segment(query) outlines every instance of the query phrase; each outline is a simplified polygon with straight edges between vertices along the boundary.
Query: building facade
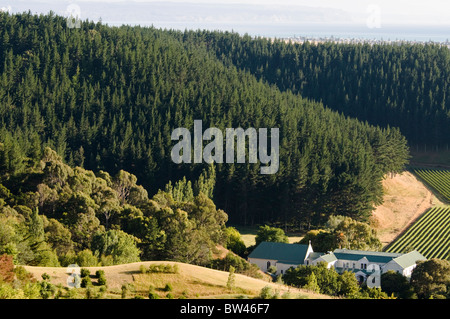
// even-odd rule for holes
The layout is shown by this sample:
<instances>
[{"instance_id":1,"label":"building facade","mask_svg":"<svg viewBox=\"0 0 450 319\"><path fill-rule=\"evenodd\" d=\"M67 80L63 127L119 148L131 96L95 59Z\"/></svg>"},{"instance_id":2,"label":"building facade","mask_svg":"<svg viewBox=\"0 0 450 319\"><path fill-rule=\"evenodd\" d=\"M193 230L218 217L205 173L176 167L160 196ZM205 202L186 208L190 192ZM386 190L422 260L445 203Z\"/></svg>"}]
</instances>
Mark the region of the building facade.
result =
<instances>
[{"instance_id":1,"label":"building facade","mask_svg":"<svg viewBox=\"0 0 450 319\"><path fill-rule=\"evenodd\" d=\"M332 252L322 253L313 251L311 244L306 245L266 242L262 242L254 249L248 257L248 261L257 265L262 271L267 272L271 266L276 267L276 274L284 274L287 269L301 265L316 265L321 262L326 263L328 268L332 267L339 273L346 271L352 271L360 283L366 282L369 277L375 273L382 274L390 270L394 271L401 274L406 277L410 277L413 269L416 267L417 261L426 260L424 256L417 251L413 251L404 254L343 249L337 249Z\"/></svg>"}]
</instances>

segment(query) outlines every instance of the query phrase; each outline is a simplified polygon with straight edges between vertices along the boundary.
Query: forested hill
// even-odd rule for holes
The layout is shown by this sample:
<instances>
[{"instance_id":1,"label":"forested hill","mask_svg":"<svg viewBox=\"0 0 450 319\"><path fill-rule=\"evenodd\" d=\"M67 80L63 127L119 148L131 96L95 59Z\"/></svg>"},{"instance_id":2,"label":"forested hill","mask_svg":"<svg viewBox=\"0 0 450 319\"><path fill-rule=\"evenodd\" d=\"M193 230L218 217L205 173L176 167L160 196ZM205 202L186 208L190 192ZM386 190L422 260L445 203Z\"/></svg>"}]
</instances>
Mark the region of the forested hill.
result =
<instances>
[{"instance_id":1,"label":"forested hill","mask_svg":"<svg viewBox=\"0 0 450 319\"><path fill-rule=\"evenodd\" d=\"M197 32L189 33L190 40L199 43L203 43L222 60L276 85L283 91L289 90L311 99L323 102L325 106L374 125L399 127L414 149L437 151L450 148L450 51L448 47L437 44L350 44L320 43L316 45L308 42L301 44L290 44L280 40L258 39L227 32Z\"/></svg>"},{"instance_id":2,"label":"forested hill","mask_svg":"<svg viewBox=\"0 0 450 319\"><path fill-rule=\"evenodd\" d=\"M68 29L65 18L51 14L38 16L27 13L16 15L0 13L0 165L1 183L15 195L27 188L18 182L28 168L39 164L46 146L55 150L67 164L98 172L102 170L114 176L121 168L136 175L139 183L152 195L169 182L179 180L185 176L189 180L197 180L205 164L174 164L169 154L175 143L170 139L173 128L184 127L192 130L194 119L203 120L203 127L234 128L280 128L280 169L275 175L261 175L259 164L219 164L216 168L214 203L229 215L229 220L235 223L260 223L272 220L296 220L305 225L323 223L330 214L346 215L362 220L368 217L374 204L379 203L382 195L381 179L385 173L399 171L407 161L408 151L405 139L396 128L380 128L346 117L290 92L284 92L221 60L202 43L188 40L193 34L138 27L111 27L86 21L78 28ZM321 92L326 93L339 92L339 87ZM348 68L355 64L350 60Z\"/></svg>"}]
</instances>

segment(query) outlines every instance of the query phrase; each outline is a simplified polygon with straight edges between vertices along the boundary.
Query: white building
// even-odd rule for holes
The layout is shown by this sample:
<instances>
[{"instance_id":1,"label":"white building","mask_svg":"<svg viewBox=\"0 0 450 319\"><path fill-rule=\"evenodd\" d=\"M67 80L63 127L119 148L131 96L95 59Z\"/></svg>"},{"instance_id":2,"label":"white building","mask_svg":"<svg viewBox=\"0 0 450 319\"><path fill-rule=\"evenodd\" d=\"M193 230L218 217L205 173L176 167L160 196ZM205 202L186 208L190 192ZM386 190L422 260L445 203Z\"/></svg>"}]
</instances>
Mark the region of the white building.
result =
<instances>
[{"instance_id":1,"label":"white building","mask_svg":"<svg viewBox=\"0 0 450 319\"><path fill-rule=\"evenodd\" d=\"M248 257L249 262L257 265L262 271L267 272L271 266L275 266L277 269L277 274L283 274L287 269L301 265L306 263L307 258L313 251L311 244L307 245L278 243L274 242L262 242L254 249Z\"/></svg>"},{"instance_id":2,"label":"white building","mask_svg":"<svg viewBox=\"0 0 450 319\"><path fill-rule=\"evenodd\" d=\"M332 252L324 253L313 252L311 245L291 244L267 242L262 242L254 249L248 257L249 262L258 265L261 270L268 271L270 266L275 266L277 270L276 274L282 274L291 267L296 267L300 265L315 265L321 262L325 262L328 268L332 267L339 273L346 271L354 272L356 277L360 283L365 282L368 276L378 270L382 273L392 270L402 274L409 278L418 261L427 259L417 251L412 251L405 254L341 249L337 249Z\"/></svg>"},{"instance_id":3,"label":"white building","mask_svg":"<svg viewBox=\"0 0 450 319\"><path fill-rule=\"evenodd\" d=\"M350 271L354 272L359 282L364 282L370 274L378 270L382 274L390 270L394 271L401 274L406 277L410 277L413 269L414 269L418 260L426 260L426 258L417 251L412 251L406 254L368 251L364 251L344 249L337 249L332 252L323 255L311 261L311 264L316 264L321 261L327 262L328 267L334 267L338 273L342 273L344 271Z\"/></svg>"}]
</instances>

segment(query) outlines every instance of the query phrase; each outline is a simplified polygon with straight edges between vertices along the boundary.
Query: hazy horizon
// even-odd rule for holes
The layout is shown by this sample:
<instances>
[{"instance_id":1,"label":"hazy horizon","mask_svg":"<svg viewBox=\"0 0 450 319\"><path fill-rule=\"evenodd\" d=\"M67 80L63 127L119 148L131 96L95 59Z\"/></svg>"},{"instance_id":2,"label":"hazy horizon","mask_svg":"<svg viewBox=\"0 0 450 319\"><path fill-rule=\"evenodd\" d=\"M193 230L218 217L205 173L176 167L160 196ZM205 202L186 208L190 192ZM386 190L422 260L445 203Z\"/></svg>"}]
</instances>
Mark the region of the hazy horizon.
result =
<instances>
[{"instance_id":1,"label":"hazy horizon","mask_svg":"<svg viewBox=\"0 0 450 319\"><path fill-rule=\"evenodd\" d=\"M195 0L162 1L144 0L100 0L92 1L18 0L14 1L0 0L0 8L11 13L17 13L27 11L38 14L52 11L59 15L68 16L72 13L82 20L101 21L106 24L116 26L124 24L129 25L155 26L159 28L178 29L192 29L227 30L254 35L273 37L312 36L350 36L368 38L386 38L395 39L444 41L450 33L450 3L440 0L431 0L424 4L422 1L356 1L352 0L340 1L320 0L313 3L301 0L260 1L248 0L237 0L226 2L222 0L209 1Z\"/></svg>"}]
</instances>

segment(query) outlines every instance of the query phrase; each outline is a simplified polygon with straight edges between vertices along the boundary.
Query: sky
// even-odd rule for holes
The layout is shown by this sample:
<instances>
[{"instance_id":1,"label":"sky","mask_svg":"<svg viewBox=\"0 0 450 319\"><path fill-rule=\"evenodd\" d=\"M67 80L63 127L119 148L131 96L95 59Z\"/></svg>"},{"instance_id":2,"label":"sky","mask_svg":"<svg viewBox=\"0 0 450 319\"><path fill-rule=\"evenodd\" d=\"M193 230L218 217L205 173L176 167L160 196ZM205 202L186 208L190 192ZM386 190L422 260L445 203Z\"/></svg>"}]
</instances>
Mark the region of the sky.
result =
<instances>
[{"instance_id":1,"label":"sky","mask_svg":"<svg viewBox=\"0 0 450 319\"><path fill-rule=\"evenodd\" d=\"M285 8L286 12L289 12L289 8L308 7L316 8L322 10L328 18L330 23L337 22L342 22L339 15L336 15L336 22L328 13L332 10L347 14L347 22L364 22L372 15L379 15L381 21L387 24L444 25L450 25L450 1L446 0L342 0L317 0L313 1L309 0L219 0L174 0L173 2L186 5L194 3L202 4L205 6L227 4L236 8L236 15L243 12L240 10L248 10L249 6ZM73 1L71 0L0 0L0 8L6 8L11 7L12 10L26 7L27 5L31 8L38 8L40 5L43 9L53 5L55 8L73 3L79 6L82 13L84 8L90 12L90 5L97 3L103 4L104 14L105 16L108 10L112 10L117 3L127 4L130 9L138 3L147 3L164 2L160 0L98 0L94 1L82 0ZM208 14L212 10L204 13Z\"/></svg>"},{"instance_id":2,"label":"sky","mask_svg":"<svg viewBox=\"0 0 450 319\"><path fill-rule=\"evenodd\" d=\"M0 9L14 13L31 10L32 13L47 13L51 10L57 14L67 16L69 12L76 12L82 20L88 19L96 22L101 18L102 22L112 25L130 24L153 25L157 27L176 28L204 28L229 29L234 26L260 26L277 28L302 25L327 27L332 30L330 26L339 25L349 25L362 26L367 29L378 29L387 26L432 26L439 29L441 34L450 34L450 1L446 0L337 0L221 0L97 0L93 1L83 0L0 0Z\"/></svg>"}]
</instances>

